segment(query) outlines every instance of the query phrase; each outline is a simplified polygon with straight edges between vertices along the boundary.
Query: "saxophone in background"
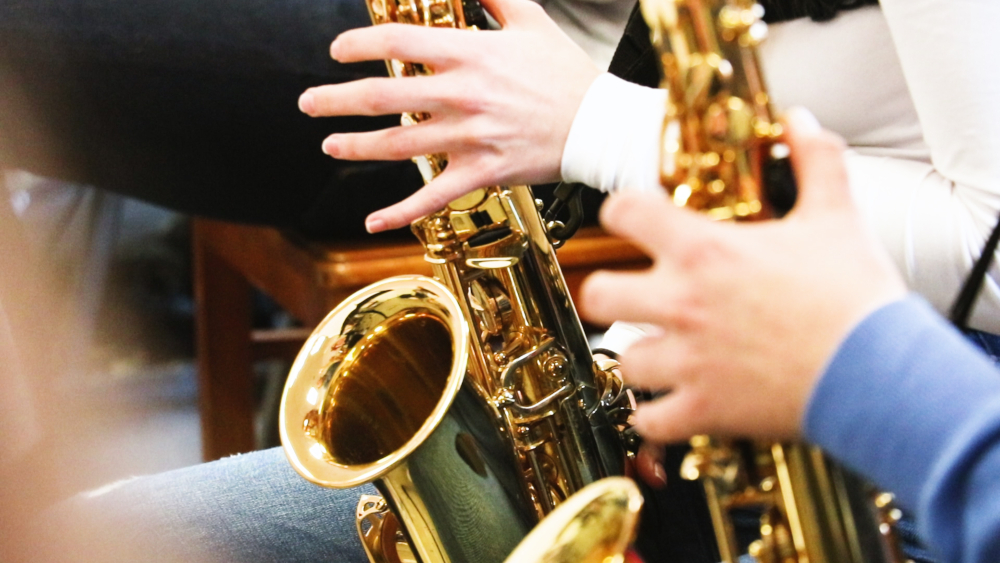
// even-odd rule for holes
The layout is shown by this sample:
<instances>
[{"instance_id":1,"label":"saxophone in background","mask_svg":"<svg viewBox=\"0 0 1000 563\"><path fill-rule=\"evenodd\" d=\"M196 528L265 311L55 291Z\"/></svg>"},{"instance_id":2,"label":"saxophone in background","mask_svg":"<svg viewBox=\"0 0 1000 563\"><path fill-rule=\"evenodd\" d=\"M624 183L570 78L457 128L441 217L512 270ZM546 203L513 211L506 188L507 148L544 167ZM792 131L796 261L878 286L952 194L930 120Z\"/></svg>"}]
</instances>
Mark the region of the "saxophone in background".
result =
<instances>
[{"instance_id":1,"label":"saxophone in background","mask_svg":"<svg viewBox=\"0 0 1000 563\"><path fill-rule=\"evenodd\" d=\"M613 365L596 366L536 203L528 186L494 187L479 189L412 223L435 277L409 276L389 279L362 290L334 309L311 335L292 366L282 400L279 427L283 446L294 468L308 480L326 487L349 488L373 481L383 496L364 496L358 506L357 527L371 562L392 563L399 561L493 563L503 562L535 524L576 492L606 476L623 475L626 454L621 433L631 407ZM368 0L373 23L397 22L436 27L482 27L486 23L481 7L469 0ZM428 183L447 166L447 156L438 154L414 159ZM413 76L431 72L422 64L388 60L390 76ZM619 493L608 506L631 513L637 509L633 493ZM405 113L403 124L417 123L429 116ZM610 514L591 502L588 514ZM602 534L582 538L592 542Z\"/></svg>"},{"instance_id":2,"label":"saxophone in background","mask_svg":"<svg viewBox=\"0 0 1000 563\"><path fill-rule=\"evenodd\" d=\"M752 0L641 0L641 7L662 65L662 86L669 91L662 138L661 181L676 205L697 209L718 220L763 220L779 216L794 205L795 188L788 162L788 147L780 142L783 127L774 119L755 47L766 37L766 24L760 20L764 10ZM699 435L691 440L692 450L682 465L682 478L703 481L722 560L732 563L747 552L762 563L875 563L903 560L894 540L892 523L900 516L887 494L875 495L866 484L829 462L818 449L802 444L725 441ZM759 520L759 533L748 539L740 536L736 520Z\"/></svg>"}]
</instances>

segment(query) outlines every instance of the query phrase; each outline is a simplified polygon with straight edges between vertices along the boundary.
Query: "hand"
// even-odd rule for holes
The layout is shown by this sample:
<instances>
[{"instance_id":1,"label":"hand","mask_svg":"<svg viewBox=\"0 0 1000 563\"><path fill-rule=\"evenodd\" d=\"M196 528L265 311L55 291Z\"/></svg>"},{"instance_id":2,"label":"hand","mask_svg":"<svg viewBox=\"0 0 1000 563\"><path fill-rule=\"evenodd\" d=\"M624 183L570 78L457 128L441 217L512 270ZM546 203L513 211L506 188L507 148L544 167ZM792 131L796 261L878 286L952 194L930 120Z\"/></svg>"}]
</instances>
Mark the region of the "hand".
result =
<instances>
[{"instance_id":1,"label":"hand","mask_svg":"<svg viewBox=\"0 0 1000 563\"><path fill-rule=\"evenodd\" d=\"M620 320L650 323L662 328L664 333L638 341L621 356L623 373L630 385L671 392L639 408L635 415L636 428L648 439L663 442L681 441L697 434L778 439L797 438L810 393L828 360L852 328L872 311L905 295L905 285L851 203L842 156L844 143L833 134L822 131L810 113L800 110L792 113L786 127L800 192L797 207L784 219L752 224L712 223L705 217L674 206L664 194L621 193L608 200L600 216L606 229L635 243L654 259L652 269L639 273L596 273L584 282L581 303L584 316L601 325Z\"/></svg>"},{"instance_id":2,"label":"hand","mask_svg":"<svg viewBox=\"0 0 1000 563\"><path fill-rule=\"evenodd\" d=\"M459 196L485 186L558 181L563 147L579 103L600 70L547 16L537 4L528 0L483 0L484 7L503 25L501 31L476 31L428 28L399 24L387 24L344 32L331 44L331 57L341 62L392 59L423 63L435 71L431 77L375 78L308 89L300 98L300 109L311 116L378 115L406 112L428 112L433 118L417 125L364 133L335 134L324 140L323 151L336 158L352 160L400 160L431 153L447 153L450 161L444 173L406 200L370 215L365 224L370 232L401 227L424 215L440 209Z\"/></svg>"}]
</instances>

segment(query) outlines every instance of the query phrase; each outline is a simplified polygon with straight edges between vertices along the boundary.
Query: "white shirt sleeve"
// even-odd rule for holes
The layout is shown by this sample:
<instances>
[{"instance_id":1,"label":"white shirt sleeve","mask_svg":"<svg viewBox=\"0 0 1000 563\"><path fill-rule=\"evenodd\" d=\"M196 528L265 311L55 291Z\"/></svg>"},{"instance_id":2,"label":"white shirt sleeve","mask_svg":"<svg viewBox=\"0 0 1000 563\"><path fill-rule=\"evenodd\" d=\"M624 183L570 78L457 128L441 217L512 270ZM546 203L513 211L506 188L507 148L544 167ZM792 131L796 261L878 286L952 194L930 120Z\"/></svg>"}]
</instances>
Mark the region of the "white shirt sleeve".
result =
<instances>
[{"instance_id":1,"label":"white shirt sleeve","mask_svg":"<svg viewBox=\"0 0 1000 563\"><path fill-rule=\"evenodd\" d=\"M572 124L562 156L561 173L564 181L577 182L608 192L626 189L649 191L661 189L658 177L658 165L660 150L660 137L666 106L666 91L637 85L606 73L599 76L591 85L583 99Z\"/></svg>"},{"instance_id":2,"label":"white shirt sleeve","mask_svg":"<svg viewBox=\"0 0 1000 563\"><path fill-rule=\"evenodd\" d=\"M601 343L599 347L610 351L616 354L622 354L637 341L647 336L654 336L662 333L661 329L653 325L638 323L629 323L617 321L604 333Z\"/></svg>"},{"instance_id":3,"label":"white shirt sleeve","mask_svg":"<svg viewBox=\"0 0 1000 563\"><path fill-rule=\"evenodd\" d=\"M822 123L845 136L854 149L846 158L854 196L913 290L922 294L941 312L946 313L1000 215L1000 35L992 29L992 22L1000 21L1000 2L992 0L881 0L882 8L846 12L832 22L821 24L804 20L781 24L792 31L780 45L780 56L770 56L776 74L796 63L811 72L834 72L815 79L818 87L808 88L809 74L795 73L799 87L792 92L778 80L775 100L785 93L782 106L818 104L840 88L842 101L815 109ZM634 85L605 74L596 81L586 95L571 128L561 163L564 180L581 182L605 191L659 189L657 171L666 92ZM975 328L1000 333L1000 263L994 263L969 324ZM809 65L818 55L811 48L825 40L845 46L843 56L852 59L832 64ZM847 49L859 41L883 54L894 46L899 61L879 55L879 69L858 59L860 47ZM885 104L878 106L879 116L866 115L867 101L881 98L858 95L865 90L882 92ZM896 88L904 95L910 93L924 141L907 115L908 100L900 100ZM892 45L878 32L888 26ZM865 76L864 85L850 79ZM899 83L899 67L906 85Z\"/></svg>"}]
</instances>

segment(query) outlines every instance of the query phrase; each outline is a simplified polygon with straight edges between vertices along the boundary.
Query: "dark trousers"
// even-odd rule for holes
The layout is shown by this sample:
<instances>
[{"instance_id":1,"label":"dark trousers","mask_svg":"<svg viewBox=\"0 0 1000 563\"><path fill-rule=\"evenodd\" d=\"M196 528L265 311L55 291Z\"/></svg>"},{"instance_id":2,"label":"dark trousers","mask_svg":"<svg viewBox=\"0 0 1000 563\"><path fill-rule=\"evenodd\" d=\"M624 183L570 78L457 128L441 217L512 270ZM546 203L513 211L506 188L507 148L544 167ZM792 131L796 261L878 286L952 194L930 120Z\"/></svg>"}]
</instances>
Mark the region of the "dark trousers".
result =
<instances>
[{"instance_id":1,"label":"dark trousers","mask_svg":"<svg viewBox=\"0 0 1000 563\"><path fill-rule=\"evenodd\" d=\"M307 87L385 74L383 62L342 65L328 58L328 45L341 31L370 24L364 0L0 0L0 163L46 176L82 183L136 197L183 212L241 222L270 224L317 238L367 237L362 224L366 214L405 198L422 184L411 162L338 162L321 153L320 143L329 133L377 129L398 124L398 116L312 119L297 111L297 98ZM589 216L593 218L601 197L587 193ZM408 236L404 231L388 236Z\"/></svg>"},{"instance_id":2,"label":"dark trousers","mask_svg":"<svg viewBox=\"0 0 1000 563\"><path fill-rule=\"evenodd\" d=\"M369 212L403 198L422 184L411 163L356 163L333 160L320 152L320 141L331 132L381 128L398 123L398 117L309 119L297 110L297 96L307 87L385 73L382 62L342 65L328 58L328 45L342 31L369 23L363 0L0 0L0 160L5 167L26 169L42 175L83 183L141 198L180 211L236 221L264 223L322 237L364 237L363 218Z\"/></svg>"}]
</instances>

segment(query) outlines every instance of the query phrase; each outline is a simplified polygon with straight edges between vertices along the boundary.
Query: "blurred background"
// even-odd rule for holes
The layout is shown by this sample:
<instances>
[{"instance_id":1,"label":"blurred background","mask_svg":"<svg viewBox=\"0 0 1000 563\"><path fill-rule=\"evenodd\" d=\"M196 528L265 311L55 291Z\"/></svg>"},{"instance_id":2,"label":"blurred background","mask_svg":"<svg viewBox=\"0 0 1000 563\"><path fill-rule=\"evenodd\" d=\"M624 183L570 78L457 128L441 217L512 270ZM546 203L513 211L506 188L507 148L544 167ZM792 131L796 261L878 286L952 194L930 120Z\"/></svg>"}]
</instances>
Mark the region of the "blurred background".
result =
<instances>
[{"instance_id":1,"label":"blurred background","mask_svg":"<svg viewBox=\"0 0 1000 563\"><path fill-rule=\"evenodd\" d=\"M51 347L52 380L78 398L103 405L91 412L95 430L73 444L80 449L78 478L61 483L64 494L135 474L155 472L197 463L201 459L194 359L189 220L151 205L87 187L42 178L23 172L9 172L4 176L5 194L23 239L24 253L50 282L61 312L74 319L72 354L66 355L65 343ZM37 280L23 279L23 283L41 283Z\"/></svg>"}]
</instances>

